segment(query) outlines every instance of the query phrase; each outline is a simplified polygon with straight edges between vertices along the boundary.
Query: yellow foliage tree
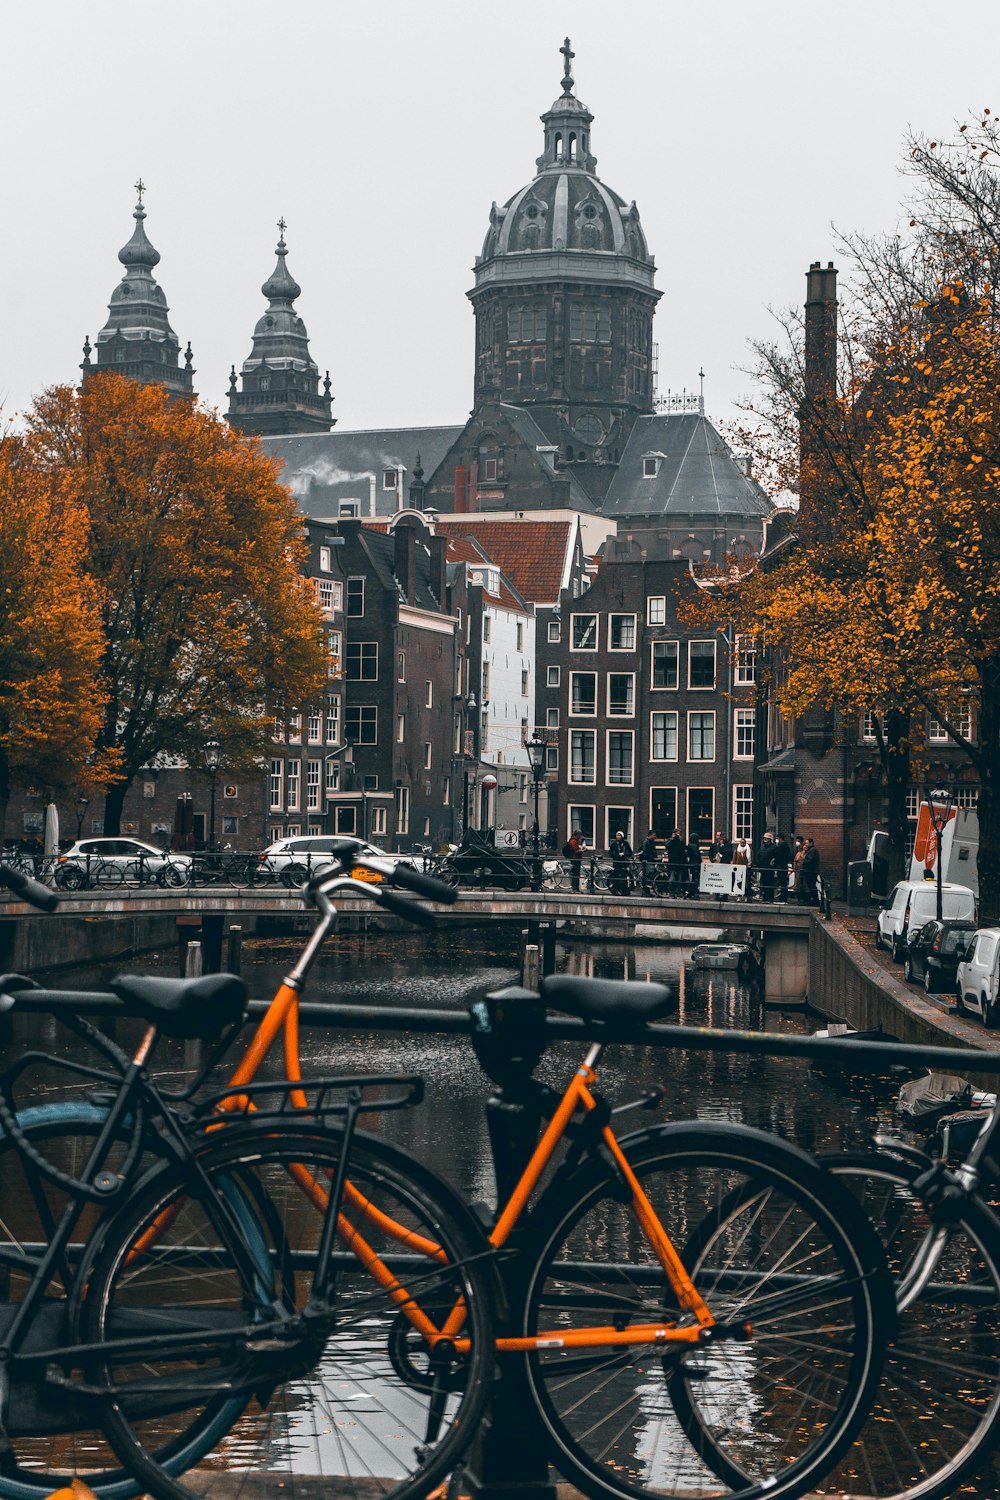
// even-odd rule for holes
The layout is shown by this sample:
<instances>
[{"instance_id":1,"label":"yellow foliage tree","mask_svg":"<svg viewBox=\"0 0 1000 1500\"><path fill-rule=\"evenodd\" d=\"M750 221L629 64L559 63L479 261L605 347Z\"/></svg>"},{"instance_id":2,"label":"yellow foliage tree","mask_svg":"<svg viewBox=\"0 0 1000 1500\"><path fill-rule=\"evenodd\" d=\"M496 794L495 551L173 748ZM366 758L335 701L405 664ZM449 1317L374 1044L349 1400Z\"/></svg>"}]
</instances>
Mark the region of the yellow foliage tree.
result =
<instances>
[{"instance_id":1,"label":"yellow foliage tree","mask_svg":"<svg viewBox=\"0 0 1000 1500\"><path fill-rule=\"evenodd\" d=\"M94 788L110 768L107 760L97 763L92 754L108 697L100 679L103 651L96 586L81 571L87 555L88 517L72 490L34 471L19 440L10 435L0 438L0 791L0 836L14 788L34 785L51 796L77 787Z\"/></svg>"},{"instance_id":2,"label":"yellow foliage tree","mask_svg":"<svg viewBox=\"0 0 1000 1500\"><path fill-rule=\"evenodd\" d=\"M96 592L104 642L103 669L108 695L96 746L119 755L121 778L106 796L105 832L118 833L124 795L139 769L162 752L196 760L207 736L219 738L232 769L262 764L275 718L312 705L323 691L326 664L318 605L300 570L305 551L301 517L260 446L230 429L218 416L167 395L158 385L141 385L110 373L89 378L80 392L63 386L46 392L29 412L27 444L40 476L79 495L89 520L87 566Z\"/></svg>"}]
</instances>

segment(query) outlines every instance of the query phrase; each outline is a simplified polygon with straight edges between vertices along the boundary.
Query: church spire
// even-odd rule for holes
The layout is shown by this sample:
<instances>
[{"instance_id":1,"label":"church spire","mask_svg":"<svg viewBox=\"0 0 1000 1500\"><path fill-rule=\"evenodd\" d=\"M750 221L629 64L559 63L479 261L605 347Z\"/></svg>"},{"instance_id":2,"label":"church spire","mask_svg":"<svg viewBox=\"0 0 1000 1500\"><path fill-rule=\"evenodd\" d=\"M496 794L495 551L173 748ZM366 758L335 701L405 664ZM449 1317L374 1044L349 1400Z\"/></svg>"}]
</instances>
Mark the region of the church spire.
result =
<instances>
[{"instance_id":1,"label":"church spire","mask_svg":"<svg viewBox=\"0 0 1000 1500\"><path fill-rule=\"evenodd\" d=\"M302 290L287 268L286 223L282 217L278 222L277 265L261 288L269 306L254 328L251 352L241 367L242 390L236 390L235 369L230 379L228 422L241 431L269 436L329 430L335 423L330 414L332 401L328 376L320 395L318 367L310 355L307 331L293 305Z\"/></svg>"},{"instance_id":2,"label":"church spire","mask_svg":"<svg viewBox=\"0 0 1000 1500\"><path fill-rule=\"evenodd\" d=\"M590 128L594 117L574 93L575 81L571 68L575 54L571 47L570 38L566 37L560 51L564 60L561 84L562 94L541 118L545 128L543 153L536 162L539 173L546 170L564 170L567 165L577 166L590 173L596 171L596 158L590 153Z\"/></svg>"},{"instance_id":3,"label":"church spire","mask_svg":"<svg viewBox=\"0 0 1000 1500\"><path fill-rule=\"evenodd\" d=\"M109 369L144 383L160 383L176 395L193 396L193 372L189 343L184 369L179 369L180 343L170 324L165 294L152 275L161 258L145 231L146 211L142 200L145 186L140 177L136 184L137 202L133 214L135 225L130 238L117 255L125 271L109 302L109 318L97 336L93 352L86 343L82 368L84 379Z\"/></svg>"}]
</instances>

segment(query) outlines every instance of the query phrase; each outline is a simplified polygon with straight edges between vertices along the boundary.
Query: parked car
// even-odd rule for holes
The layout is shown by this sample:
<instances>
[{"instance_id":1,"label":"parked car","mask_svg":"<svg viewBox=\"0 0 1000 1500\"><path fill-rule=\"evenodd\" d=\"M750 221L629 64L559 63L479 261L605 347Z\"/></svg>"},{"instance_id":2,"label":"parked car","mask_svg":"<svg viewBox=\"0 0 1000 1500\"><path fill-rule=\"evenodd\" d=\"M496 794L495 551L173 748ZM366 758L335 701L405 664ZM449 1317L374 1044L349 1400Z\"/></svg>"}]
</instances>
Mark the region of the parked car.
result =
<instances>
[{"instance_id":1,"label":"parked car","mask_svg":"<svg viewBox=\"0 0 1000 1500\"><path fill-rule=\"evenodd\" d=\"M76 890L98 884L146 884L154 882L162 886L179 886L190 882L192 861L190 855L183 853L169 853L143 841L128 837L96 837L76 841L57 858L54 874L55 883L65 890Z\"/></svg>"},{"instance_id":2,"label":"parked car","mask_svg":"<svg viewBox=\"0 0 1000 1500\"><path fill-rule=\"evenodd\" d=\"M937 914L937 887L934 881L901 881L893 888L887 905L879 914L876 925L875 946L880 949L890 948L894 961L902 962L910 938ZM945 882L942 887L942 916L945 920L975 922L975 896L969 887Z\"/></svg>"},{"instance_id":3,"label":"parked car","mask_svg":"<svg viewBox=\"0 0 1000 1500\"><path fill-rule=\"evenodd\" d=\"M983 928L976 932L957 967L956 980L956 997L959 1014L971 1012L979 1016L985 1025L992 1028L1000 1025L1000 932L1000 928Z\"/></svg>"},{"instance_id":4,"label":"parked car","mask_svg":"<svg viewBox=\"0 0 1000 1500\"><path fill-rule=\"evenodd\" d=\"M302 885L315 869L329 860L334 851L342 842L342 838L331 835L307 835L280 839L261 852L259 856L260 879L276 879L289 887ZM418 855L390 854L372 843L362 843L358 852L382 860L418 867ZM359 878L375 881L380 877L359 869Z\"/></svg>"},{"instance_id":5,"label":"parked car","mask_svg":"<svg viewBox=\"0 0 1000 1500\"><path fill-rule=\"evenodd\" d=\"M922 982L927 994L952 992L955 988L957 965L966 953L975 930L975 922L940 920L935 918L919 929L908 942L904 962L904 977L911 982Z\"/></svg>"}]
</instances>

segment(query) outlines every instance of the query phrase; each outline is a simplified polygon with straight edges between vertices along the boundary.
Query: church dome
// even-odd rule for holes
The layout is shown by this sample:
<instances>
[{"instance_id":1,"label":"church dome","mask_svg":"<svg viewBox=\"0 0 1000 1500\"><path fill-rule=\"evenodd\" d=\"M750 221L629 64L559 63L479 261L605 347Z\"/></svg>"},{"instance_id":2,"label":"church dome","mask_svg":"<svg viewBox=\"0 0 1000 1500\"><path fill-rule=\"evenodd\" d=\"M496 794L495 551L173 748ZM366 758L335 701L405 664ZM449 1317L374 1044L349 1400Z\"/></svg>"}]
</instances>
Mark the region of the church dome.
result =
<instances>
[{"instance_id":1,"label":"church dome","mask_svg":"<svg viewBox=\"0 0 1000 1500\"><path fill-rule=\"evenodd\" d=\"M574 80L570 71L571 50L564 44L565 64L561 95L542 118L544 129L544 147L534 179L500 207L494 202L482 253L476 264L477 271L499 256L540 256L549 261L553 253L622 257L635 263L640 281L648 286L654 268L634 201L628 204L596 175L596 160L590 149L591 112L573 95ZM524 261L518 269L531 276L531 261Z\"/></svg>"}]
</instances>

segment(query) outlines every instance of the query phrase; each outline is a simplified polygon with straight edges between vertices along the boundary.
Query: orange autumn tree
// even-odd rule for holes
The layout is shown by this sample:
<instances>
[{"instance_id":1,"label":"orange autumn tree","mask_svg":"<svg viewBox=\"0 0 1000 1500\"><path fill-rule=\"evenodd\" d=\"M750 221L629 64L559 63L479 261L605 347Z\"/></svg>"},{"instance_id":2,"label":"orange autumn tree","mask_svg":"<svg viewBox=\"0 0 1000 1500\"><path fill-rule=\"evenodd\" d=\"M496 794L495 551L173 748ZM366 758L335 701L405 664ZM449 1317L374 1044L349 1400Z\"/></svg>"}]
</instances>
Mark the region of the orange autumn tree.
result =
<instances>
[{"instance_id":1,"label":"orange autumn tree","mask_svg":"<svg viewBox=\"0 0 1000 1500\"><path fill-rule=\"evenodd\" d=\"M81 570L87 554L88 516L71 491L32 470L20 440L9 434L0 439L0 791L0 840L12 790L32 786L51 796L97 785L110 767L96 764L92 755L107 697L100 680L103 652L96 588Z\"/></svg>"},{"instance_id":2,"label":"orange autumn tree","mask_svg":"<svg viewBox=\"0 0 1000 1500\"><path fill-rule=\"evenodd\" d=\"M971 150L966 138L950 149L917 142L911 158L920 183L909 240L850 241L858 269L855 294L840 333L838 378L818 400L805 379L801 337L761 352L773 436L790 451L793 427L800 437L798 486L807 497L795 540L739 581L721 580L710 612L765 640L784 663L775 694L783 711L795 715L813 703L880 711L904 766L910 749L906 721L930 715L944 726L980 774L980 906L988 919L1000 918L1000 258L994 236L1000 210L995 129L987 120Z\"/></svg>"},{"instance_id":3,"label":"orange autumn tree","mask_svg":"<svg viewBox=\"0 0 1000 1500\"><path fill-rule=\"evenodd\" d=\"M259 447L189 401L171 400L159 385L142 385L110 373L88 378L81 391L57 386L38 399L28 416L27 444L41 477L74 487L89 518L87 566L97 594L107 698L96 746L120 758L121 779L108 790L104 832L118 833L124 796L139 769L163 753L197 761L208 736L222 740L227 767L259 767L267 753L274 721L319 700L327 669L318 605L300 570L304 555L301 515Z\"/></svg>"}]
</instances>

